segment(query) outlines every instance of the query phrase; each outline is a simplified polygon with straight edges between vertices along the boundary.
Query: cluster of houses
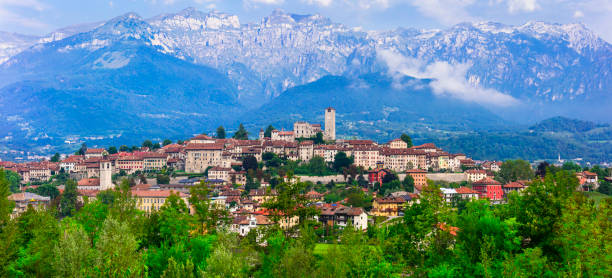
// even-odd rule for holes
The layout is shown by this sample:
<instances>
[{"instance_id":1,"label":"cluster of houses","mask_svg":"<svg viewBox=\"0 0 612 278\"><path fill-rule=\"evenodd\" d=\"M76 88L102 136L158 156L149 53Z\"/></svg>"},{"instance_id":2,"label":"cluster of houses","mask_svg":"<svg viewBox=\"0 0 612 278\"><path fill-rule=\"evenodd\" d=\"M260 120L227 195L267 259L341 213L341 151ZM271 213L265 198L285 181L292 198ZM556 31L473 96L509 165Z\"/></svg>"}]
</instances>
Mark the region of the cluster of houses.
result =
<instances>
[{"instance_id":1,"label":"cluster of houses","mask_svg":"<svg viewBox=\"0 0 612 278\"><path fill-rule=\"evenodd\" d=\"M189 188L204 181L213 187L212 196L212 205L227 209L232 217L231 229L244 236L255 228L274 224L277 219L281 227L288 228L299 223L296 217L285 217L263 207L263 203L276 197L276 192L262 181L262 188L245 192L246 173L239 168L246 157L251 156L260 162L264 153L272 153L290 160L307 162L317 155L330 164L340 151L354 158L354 165L368 170L368 181L370 185L382 182L388 174L409 175L414 181L414 192L396 192L388 196L375 196L370 210L342 205L341 202L329 204L323 202L324 194L314 191L306 192L306 196L321 212L316 218L321 224L343 227L349 224L364 230L368 225L368 215L391 217L400 216L404 208L419 200L419 195L426 186L430 172L445 172L460 176L461 180L471 183L472 187L442 188L441 193L445 201L450 203L462 199L488 199L495 203L501 203L510 192L522 190L527 187L527 180L502 184L493 179L495 173L501 169L502 162L488 161L478 163L462 154L450 154L431 143L410 147L401 138L380 144L370 140L352 140L336 139L335 128L335 110L328 107L325 111L325 130L320 125L303 122L295 122L293 131L273 130L267 138L262 129L257 140L217 139L202 133L180 144L170 144L155 150L144 148L138 151L111 153L102 148L89 148L81 155L71 155L58 162L47 161L22 163L0 162L0 167L16 172L21 176L23 184L46 181L59 172L66 173L78 182L79 200L94 199L101 190L114 188L113 175L121 173L130 174L160 170L170 168L188 173L208 173L205 177L186 178L166 184L139 184L131 188L132 195L136 200L138 209L149 213L160 209L171 194L176 194L189 205ZM13 214L18 215L30 205L37 207L48 205L51 199L27 191L10 196L17 205ZM576 173L582 188L596 189L597 174L585 171ZM328 143L316 144L308 138L316 137L319 132Z\"/></svg>"}]
</instances>

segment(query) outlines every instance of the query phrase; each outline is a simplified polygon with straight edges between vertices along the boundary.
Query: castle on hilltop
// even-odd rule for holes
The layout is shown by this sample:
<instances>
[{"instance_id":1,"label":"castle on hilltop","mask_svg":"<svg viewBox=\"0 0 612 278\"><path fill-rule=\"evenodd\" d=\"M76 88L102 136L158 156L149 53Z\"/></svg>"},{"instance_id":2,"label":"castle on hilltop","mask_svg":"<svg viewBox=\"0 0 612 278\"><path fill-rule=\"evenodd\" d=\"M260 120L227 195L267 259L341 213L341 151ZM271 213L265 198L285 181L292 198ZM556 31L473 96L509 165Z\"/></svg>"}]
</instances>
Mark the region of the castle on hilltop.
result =
<instances>
[{"instance_id":1,"label":"castle on hilltop","mask_svg":"<svg viewBox=\"0 0 612 278\"><path fill-rule=\"evenodd\" d=\"M275 140L279 140L292 142L297 138L310 138L315 137L317 133L322 133L324 137L324 140L336 140L336 131L335 126L336 122L335 117L336 110L331 107L325 108L324 130L322 129L320 124L312 124L307 122L301 121L295 122L293 127L293 131L277 130L272 131L270 139ZM260 129L259 135L259 139L262 140L264 139L264 131Z\"/></svg>"}]
</instances>

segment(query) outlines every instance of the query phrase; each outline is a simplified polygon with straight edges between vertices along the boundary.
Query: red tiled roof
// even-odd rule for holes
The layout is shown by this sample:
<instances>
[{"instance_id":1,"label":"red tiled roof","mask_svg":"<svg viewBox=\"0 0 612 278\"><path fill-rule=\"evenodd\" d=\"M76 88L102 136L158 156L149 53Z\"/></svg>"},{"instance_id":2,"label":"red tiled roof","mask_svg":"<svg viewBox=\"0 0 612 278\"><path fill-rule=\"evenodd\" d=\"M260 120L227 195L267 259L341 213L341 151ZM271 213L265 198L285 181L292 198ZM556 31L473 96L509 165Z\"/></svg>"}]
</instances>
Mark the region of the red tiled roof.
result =
<instances>
[{"instance_id":1,"label":"red tiled roof","mask_svg":"<svg viewBox=\"0 0 612 278\"><path fill-rule=\"evenodd\" d=\"M421 145L415 146L414 146L411 148L418 149L436 149L438 148L434 145L436 144L430 143L426 143Z\"/></svg>"},{"instance_id":2,"label":"red tiled roof","mask_svg":"<svg viewBox=\"0 0 612 278\"><path fill-rule=\"evenodd\" d=\"M78 181L78 186L99 186L100 184L100 180L97 178L86 178Z\"/></svg>"},{"instance_id":3,"label":"red tiled roof","mask_svg":"<svg viewBox=\"0 0 612 278\"><path fill-rule=\"evenodd\" d=\"M172 190L132 190L131 192L133 197L161 197L166 198L170 196L172 194L179 194L180 197L187 197L187 194L181 192L177 192Z\"/></svg>"},{"instance_id":4,"label":"red tiled roof","mask_svg":"<svg viewBox=\"0 0 612 278\"><path fill-rule=\"evenodd\" d=\"M222 150L224 146L223 144L213 143L190 143L184 148L187 150Z\"/></svg>"},{"instance_id":5,"label":"red tiled roof","mask_svg":"<svg viewBox=\"0 0 612 278\"><path fill-rule=\"evenodd\" d=\"M100 154L104 152L106 150L103 148L91 148L86 150L86 154Z\"/></svg>"},{"instance_id":6,"label":"red tiled roof","mask_svg":"<svg viewBox=\"0 0 612 278\"><path fill-rule=\"evenodd\" d=\"M85 190L83 189L79 190L78 188L77 192L78 190L79 195L84 196L92 197L96 197L99 192L99 190Z\"/></svg>"},{"instance_id":7,"label":"red tiled roof","mask_svg":"<svg viewBox=\"0 0 612 278\"><path fill-rule=\"evenodd\" d=\"M473 182L474 185L502 185L499 182L488 177L487 177L480 180Z\"/></svg>"},{"instance_id":8,"label":"red tiled roof","mask_svg":"<svg viewBox=\"0 0 612 278\"><path fill-rule=\"evenodd\" d=\"M503 185L504 188L523 188L526 186L521 182L513 182Z\"/></svg>"},{"instance_id":9,"label":"red tiled roof","mask_svg":"<svg viewBox=\"0 0 612 278\"><path fill-rule=\"evenodd\" d=\"M198 135L190 139L191 140L214 140L213 138L205 134L201 134L199 135Z\"/></svg>"},{"instance_id":10,"label":"red tiled roof","mask_svg":"<svg viewBox=\"0 0 612 278\"><path fill-rule=\"evenodd\" d=\"M459 194L479 194L479 192L471 189L467 187L460 187L455 189L455 191Z\"/></svg>"},{"instance_id":11,"label":"red tiled roof","mask_svg":"<svg viewBox=\"0 0 612 278\"><path fill-rule=\"evenodd\" d=\"M410 169L405 171L407 172L405 173L427 173L427 171L420 169Z\"/></svg>"},{"instance_id":12,"label":"red tiled roof","mask_svg":"<svg viewBox=\"0 0 612 278\"><path fill-rule=\"evenodd\" d=\"M378 203L400 203L400 204L405 202L405 200L401 198L397 197L387 197L383 198L377 198L374 200Z\"/></svg>"},{"instance_id":13,"label":"red tiled roof","mask_svg":"<svg viewBox=\"0 0 612 278\"><path fill-rule=\"evenodd\" d=\"M69 156L63 160L61 161L64 163L74 163L79 162L85 159L84 158L82 155L71 155Z\"/></svg>"}]
</instances>

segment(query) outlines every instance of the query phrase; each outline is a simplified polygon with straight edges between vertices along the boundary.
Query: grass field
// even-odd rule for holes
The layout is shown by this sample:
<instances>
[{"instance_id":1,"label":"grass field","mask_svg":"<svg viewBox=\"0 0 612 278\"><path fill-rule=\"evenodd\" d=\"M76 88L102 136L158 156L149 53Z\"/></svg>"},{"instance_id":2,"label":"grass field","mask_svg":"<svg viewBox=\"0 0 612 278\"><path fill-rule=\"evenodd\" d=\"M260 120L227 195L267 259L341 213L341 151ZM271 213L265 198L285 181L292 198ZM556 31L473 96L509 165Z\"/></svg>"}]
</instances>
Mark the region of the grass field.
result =
<instances>
[{"instance_id":1,"label":"grass field","mask_svg":"<svg viewBox=\"0 0 612 278\"><path fill-rule=\"evenodd\" d=\"M321 243L317 243L315 246L313 253L315 255L322 256L326 254L331 245L332 244Z\"/></svg>"},{"instance_id":2,"label":"grass field","mask_svg":"<svg viewBox=\"0 0 612 278\"><path fill-rule=\"evenodd\" d=\"M594 200L596 205L604 199L608 198L612 198L612 196L607 195L597 192L592 191L590 192L584 192L585 195Z\"/></svg>"}]
</instances>

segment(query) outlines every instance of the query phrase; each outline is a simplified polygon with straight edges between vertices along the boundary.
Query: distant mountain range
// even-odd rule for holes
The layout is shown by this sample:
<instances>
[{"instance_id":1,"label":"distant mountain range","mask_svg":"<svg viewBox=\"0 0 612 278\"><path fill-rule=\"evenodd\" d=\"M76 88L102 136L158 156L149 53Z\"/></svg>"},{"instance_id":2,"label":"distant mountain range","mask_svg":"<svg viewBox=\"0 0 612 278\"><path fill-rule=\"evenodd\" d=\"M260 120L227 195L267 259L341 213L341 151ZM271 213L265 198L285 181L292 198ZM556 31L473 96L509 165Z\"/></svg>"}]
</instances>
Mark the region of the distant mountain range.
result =
<instances>
[{"instance_id":1,"label":"distant mountain range","mask_svg":"<svg viewBox=\"0 0 612 278\"><path fill-rule=\"evenodd\" d=\"M166 14L147 19L131 13L102 22L71 26L41 37L0 32L0 152L11 150L29 150L40 153L75 147L64 142L91 141L102 144L140 141L144 138L178 138L213 129L222 124L233 126L242 121L254 131L269 123L288 128L294 119L321 121L322 108L334 105L338 110L339 134L387 139L404 131L426 138L512 128L552 116L560 115L611 122L612 46L579 23L565 25L530 22L520 26L509 26L496 23L462 23L445 30L398 29L389 31L365 31L344 26L320 15L296 15L277 10L257 23L243 24L236 16L214 11L205 13L189 8L174 14Z\"/></svg>"}]
</instances>

